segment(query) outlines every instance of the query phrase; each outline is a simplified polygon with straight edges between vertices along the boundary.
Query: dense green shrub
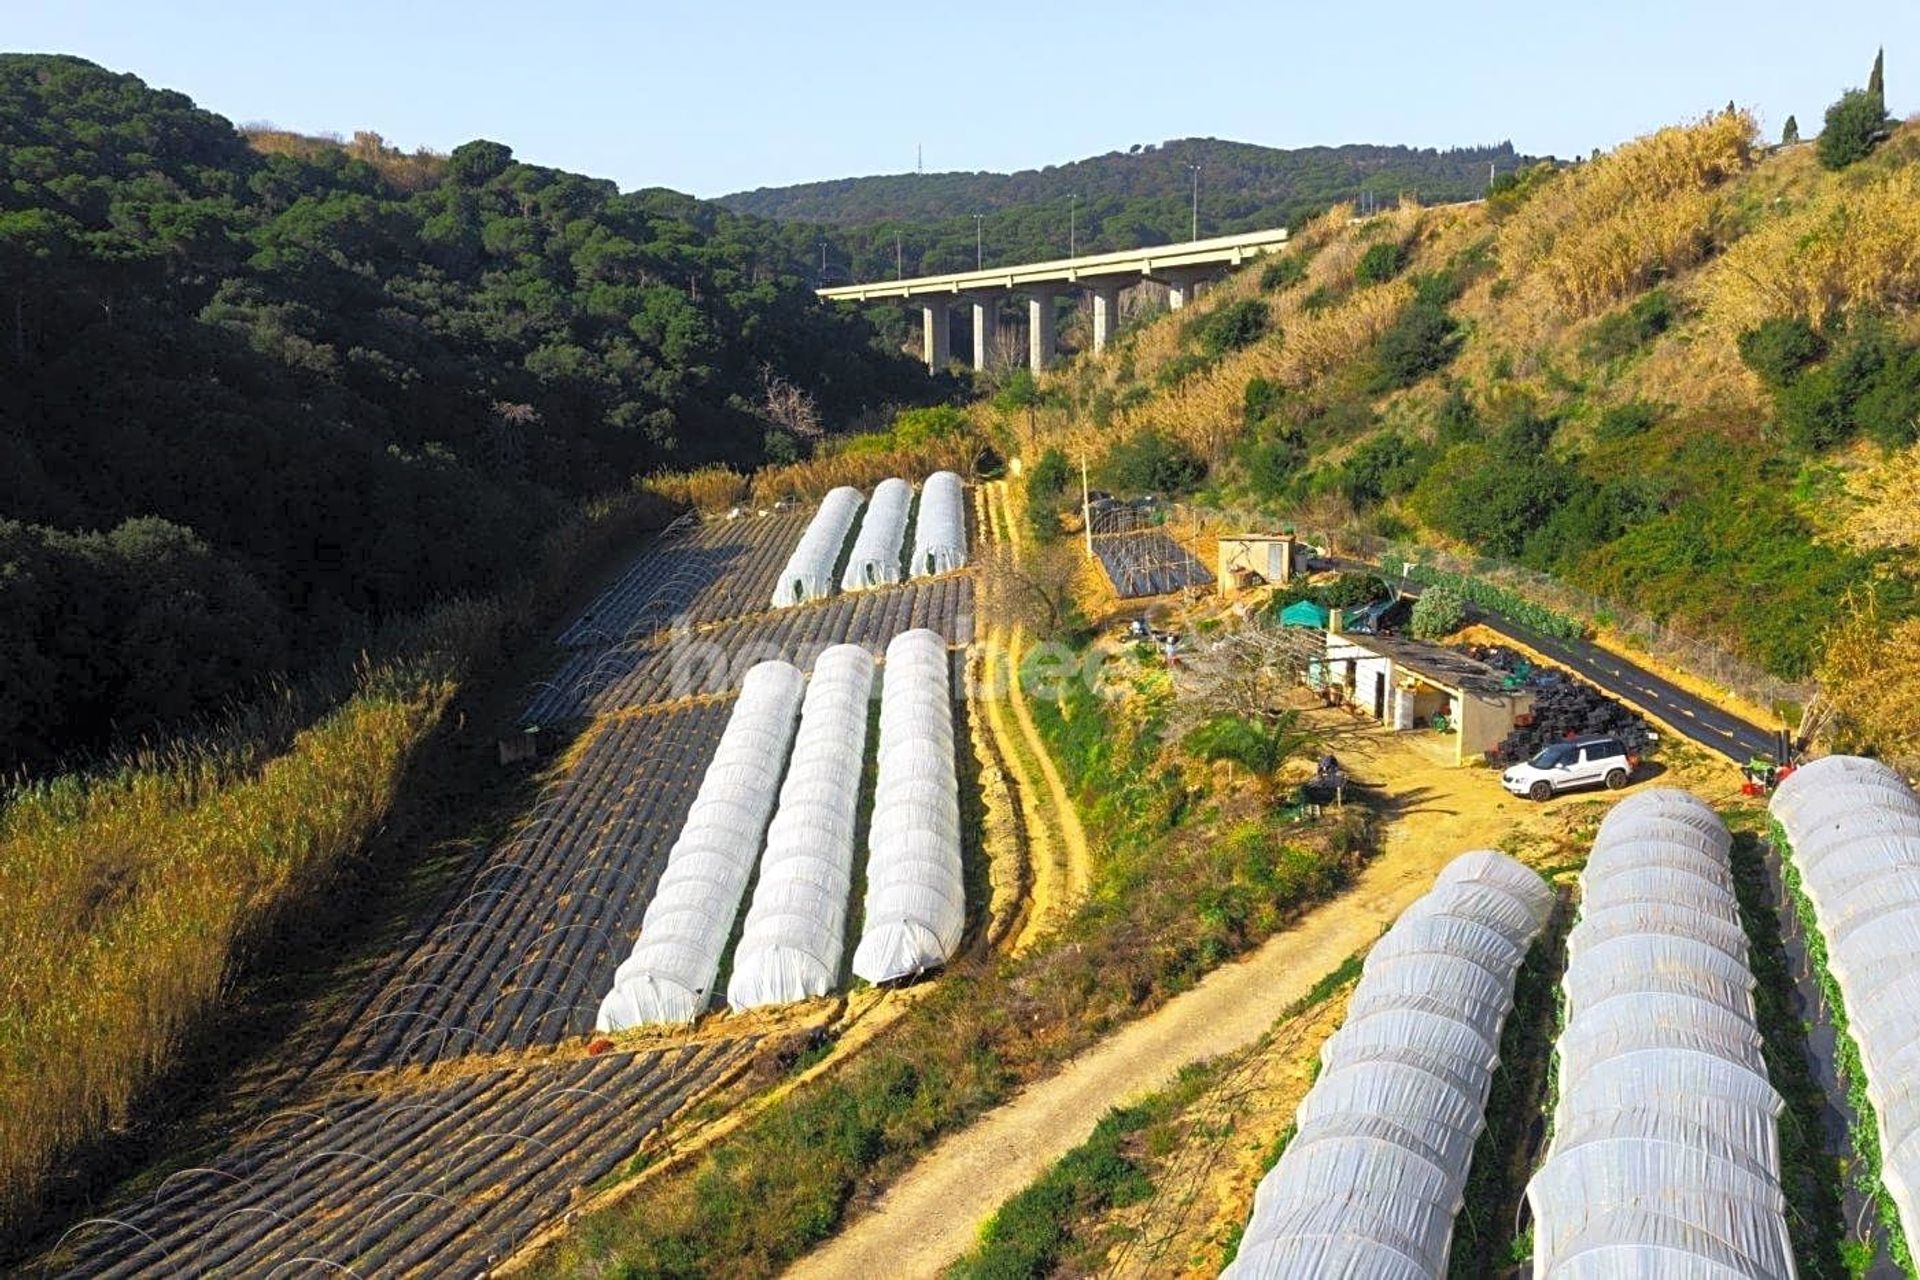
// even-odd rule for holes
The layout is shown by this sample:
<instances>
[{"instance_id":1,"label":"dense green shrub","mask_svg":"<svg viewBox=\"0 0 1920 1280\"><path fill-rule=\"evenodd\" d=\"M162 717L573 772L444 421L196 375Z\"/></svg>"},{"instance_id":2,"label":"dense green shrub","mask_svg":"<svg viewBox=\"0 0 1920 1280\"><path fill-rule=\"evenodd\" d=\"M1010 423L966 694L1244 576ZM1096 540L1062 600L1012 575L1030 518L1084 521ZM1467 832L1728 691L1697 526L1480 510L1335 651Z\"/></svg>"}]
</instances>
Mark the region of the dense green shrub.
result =
<instances>
[{"instance_id":1,"label":"dense green shrub","mask_svg":"<svg viewBox=\"0 0 1920 1280\"><path fill-rule=\"evenodd\" d=\"M916 448L936 440L951 438L966 433L970 426L968 416L961 410L948 404L903 410L896 414L892 429L894 447L904 449Z\"/></svg>"},{"instance_id":2,"label":"dense green shrub","mask_svg":"<svg viewBox=\"0 0 1920 1280\"><path fill-rule=\"evenodd\" d=\"M1063 451L1056 447L1050 447L1043 452L1028 474L1027 484L1029 500L1052 501L1066 491L1072 479L1071 465Z\"/></svg>"},{"instance_id":3,"label":"dense green shrub","mask_svg":"<svg viewBox=\"0 0 1920 1280\"><path fill-rule=\"evenodd\" d=\"M1251 425L1276 413L1286 400L1286 390L1282 385L1262 377L1256 376L1249 379L1243 392L1243 416L1247 424Z\"/></svg>"},{"instance_id":4,"label":"dense green shrub","mask_svg":"<svg viewBox=\"0 0 1920 1280\"><path fill-rule=\"evenodd\" d=\"M1740 335L1737 341L1738 349L1744 363L1772 388L1781 388L1792 384L1805 369L1823 357L1826 351L1825 340L1807 321L1797 316L1785 316L1770 319Z\"/></svg>"},{"instance_id":5,"label":"dense green shrub","mask_svg":"<svg viewBox=\"0 0 1920 1280\"><path fill-rule=\"evenodd\" d=\"M1406 308L1381 335L1375 346L1374 359L1377 371L1375 386L1382 391L1413 385L1423 377L1444 367L1453 360L1463 340L1458 325L1444 308L1428 303L1416 302Z\"/></svg>"},{"instance_id":6,"label":"dense green shrub","mask_svg":"<svg viewBox=\"0 0 1920 1280\"><path fill-rule=\"evenodd\" d=\"M1465 600L1456 587L1446 583L1440 583L1425 588L1415 603L1409 623L1412 634L1418 638L1432 640L1442 639L1456 631L1464 624L1466 615Z\"/></svg>"},{"instance_id":7,"label":"dense green shrub","mask_svg":"<svg viewBox=\"0 0 1920 1280\"><path fill-rule=\"evenodd\" d=\"M1883 324L1870 318L1855 319L1823 363L1805 370L1774 392L1778 423L1789 445L1803 452L1820 452L1861 433L1888 449L1903 447L1920 437L1920 349L1901 341Z\"/></svg>"},{"instance_id":8,"label":"dense green shrub","mask_svg":"<svg viewBox=\"0 0 1920 1280\"><path fill-rule=\"evenodd\" d=\"M1258 298L1247 298L1217 309L1197 325L1196 336L1202 350L1211 357L1217 358L1225 353L1247 347L1267 334L1271 321L1270 310L1265 300Z\"/></svg>"},{"instance_id":9,"label":"dense green shrub","mask_svg":"<svg viewBox=\"0 0 1920 1280\"><path fill-rule=\"evenodd\" d=\"M1459 446L1449 451L1418 484L1413 498L1416 509L1436 527L1493 555L1518 559L1532 534L1545 526L1574 490L1578 480L1572 470L1540 449L1506 450L1495 444Z\"/></svg>"},{"instance_id":10,"label":"dense green shrub","mask_svg":"<svg viewBox=\"0 0 1920 1280\"><path fill-rule=\"evenodd\" d=\"M1306 473L1304 469L1308 454L1304 439L1298 429L1290 426L1279 426L1248 438L1241 452L1249 488L1257 498L1270 501L1297 496Z\"/></svg>"},{"instance_id":11,"label":"dense green shrub","mask_svg":"<svg viewBox=\"0 0 1920 1280\"><path fill-rule=\"evenodd\" d=\"M1443 449L1480 439L1482 426L1471 401L1462 387L1456 386L1450 389L1437 408L1435 414L1435 441Z\"/></svg>"},{"instance_id":12,"label":"dense green shrub","mask_svg":"<svg viewBox=\"0 0 1920 1280\"><path fill-rule=\"evenodd\" d=\"M1827 109L1823 130L1816 144L1817 155L1822 166L1831 170L1842 169L1868 156L1886 132L1888 119L1883 98L1866 90L1855 89L1847 92Z\"/></svg>"},{"instance_id":13,"label":"dense green shrub","mask_svg":"<svg viewBox=\"0 0 1920 1280\"><path fill-rule=\"evenodd\" d=\"M1363 286L1383 283L1396 277L1406 266L1410 254L1404 245L1392 242L1380 242L1372 245L1363 253L1355 268L1354 277L1356 283Z\"/></svg>"},{"instance_id":14,"label":"dense green shrub","mask_svg":"<svg viewBox=\"0 0 1920 1280\"><path fill-rule=\"evenodd\" d=\"M1269 292L1288 288L1305 278L1307 267L1307 255L1300 251L1288 251L1275 256L1263 267L1260 279L1260 289Z\"/></svg>"},{"instance_id":15,"label":"dense green shrub","mask_svg":"<svg viewBox=\"0 0 1920 1280\"><path fill-rule=\"evenodd\" d=\"M1595 439L1602 442L1614 442L1643 435L1659 421L1661 414L1659 407L1647 401L1637 400L1610 407L1603 412L1594 432Z\"/></svg>"},{"instance_id":16,"label":"dense green shrub","mask_svg":"<svg viewBox=\"0 0 1920 1280\"><path fill-rule=\"evenodd\" d=\"M1591 361L1605 362L1632 355L1670 328L1676 317L1675 308L1665 289L1654 289L1640 296L1626 307L1607 314L1596 323L1586 343L1586 355Z\"/></svg>"},{"instance_id":17,"label":"dense green shrub","mask_svg":"<svg viewBox=\"0 0 1920 1280\"><path fill-rule=\"evenodd\" d=\"M1189 492L1205 478L1207 465L1184 445L1170 436L1148 429L1115 443L1101 459L1097 468L1104 486L1127 494L1156 493L1174 495Z\"/></svg>"},{"instance_id":18,"label":"dense green shrub","mask_svg":"<svg viewBox=\"0 0 1920 1280\"><path fill-rule=\"evenodd\" d=\"M1357 510L1411 491L1435 460L1435 449L1419 441L1410 440L1396 431L1386 431L1362 442L1341 464L1337 473L1336 485Z\"/></svg>"}]
</instances>

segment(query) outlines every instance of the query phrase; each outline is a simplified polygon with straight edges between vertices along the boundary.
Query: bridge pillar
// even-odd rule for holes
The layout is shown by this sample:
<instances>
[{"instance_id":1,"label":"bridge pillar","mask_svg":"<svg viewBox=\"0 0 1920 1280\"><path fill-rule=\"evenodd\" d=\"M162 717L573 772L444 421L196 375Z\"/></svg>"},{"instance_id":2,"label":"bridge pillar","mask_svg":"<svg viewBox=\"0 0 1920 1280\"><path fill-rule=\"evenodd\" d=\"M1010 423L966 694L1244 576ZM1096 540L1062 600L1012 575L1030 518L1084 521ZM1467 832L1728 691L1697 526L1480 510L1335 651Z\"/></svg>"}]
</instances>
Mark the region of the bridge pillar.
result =
<instances>
[{"instance_id":1,"label":"bridge pillar","mask_svg":"<svg viewBox=\"0 0 1920 1280\"><path fill-rule=\"evenodd\" d=\"M1058 291L1045 288L1030 288L1028 292L1029 330L1029 358L1031 371L1037 375L1051 364L1056 343L1055 299Z\"/></svg>"},{"instance_id":2,"label":"bridge pillar","mask_svg":"<svg viewBox=\"0 0 1920 1280\"><path fill-rule=\"evenodd\" d=\"M938 373L946 368L951 358L948 304L944 298L928 297L919 300L923 324L923 351L930 373Z\"/></svg>"},{"instance_id":3,"label":"bridge pillar","mask_svg":"<svg viewBox=\"0 0 1920 1280\"><path fill-rule=\"evenodd\" d=\"M1121 287L1118 283L1092 285L1090 289L1093 301L1092 326L1093 350L1096 354L1103 351L1118 329L1120 316L1120 301Z\"/></svg>"},{"instance_id":4,"label":"bridge pillar","mask_svg":"<svg viewBox=\"0 0 1920 1280\"><path fill-rule=\"evenodd\" d=\"M998 296L977 296L971 299L972 322L973 368L978 371L984 371L988 369L998 331Z\"/></svg>"},{"instance_id":5,"label":"bridge pillar","mask_svg":"<svg viewBox=\"0 0 1920 1280\"><path fill-rule=\"evenodd\" d=\"M1215 274L1211 271L1187 269L1161 272L1156 272L1155 277L1166 283L1169 289L1169 309L1177 311L1182 309L1194 300L1198 285L1204 280L1211 280Z\"/></svg>"}]
</instances>

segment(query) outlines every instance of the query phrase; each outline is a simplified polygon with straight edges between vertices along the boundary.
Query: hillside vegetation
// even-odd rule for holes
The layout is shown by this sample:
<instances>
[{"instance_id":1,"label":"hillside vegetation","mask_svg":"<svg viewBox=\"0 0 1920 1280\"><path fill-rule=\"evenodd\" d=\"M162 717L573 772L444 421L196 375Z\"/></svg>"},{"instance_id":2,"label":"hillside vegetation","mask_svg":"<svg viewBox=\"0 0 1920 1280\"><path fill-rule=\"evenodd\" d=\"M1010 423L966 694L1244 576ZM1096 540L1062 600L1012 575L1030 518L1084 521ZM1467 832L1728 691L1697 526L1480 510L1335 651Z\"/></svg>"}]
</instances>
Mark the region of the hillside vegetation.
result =
<instances>
[{"instance_id":1,"label":"hillside vegetation","mask_svg":"<svg viewBox=\"0 0 1920 1280\"><path fill-rule=\"evenodd\" d=\"M1319 534L1455 550L1541 572L1731 648L1779 678L1820 675L1853 745L1914 746L1913 723L1867 689L1866 671L1911 670L1916 636L1915 484L1920 419L1920 124L1891 127L1863 158L1825 168L1813 144L1766 150L1749 115L1735 111L1661 131L1563 171L1542 165L1504 180L1490 201L1435 210L1409 206L1362 220L1345 206L1302 228L1292 249L1221 282L1194 308L1141 323L1099 359L1079 359L1003 402L1002 432L1011 448L1087 455L1107 487L1173 489L1243 519L1291 521Z\"/></svg>"},{"instance_id":2,"label":"hillside vegetation","mask_svg":"<svg viewBox=\"0 0 1920 1280\"><path fill-rule=\"evenodd\" d=\"M1204 236L1298 224L1337 202L1361 200L1387 205L1405 197L1432 204L1474 199L1486 193L1490 168L1509 173L1534 163L1507 143L1442 150L1370 145L1281 149L1211 139L1182 139L1012 174L973 172L880 175L763 189L721 197L719 203L743 213L827 225L829 281L888 279L902 265L908 275L970 269L979 255L988 265L1066 256L1071 238L1081 253L1189 239L1193 222L1191 165L1199 165L1199 233ZM975 214L983 215L976 244Z\"/></svg>"},{"instance_id":3,"label":"hillside vegetation","mask_svg":"<svg viewBox=\"0 0 1920 1280\"><path fill-rule=\"evenodd\" d=\"M906 358L877 346L865 321L817 306L805 277L806 235L663 190L620 193L612 183L519 162L503 144L475 141L444 157L401 155L365 134L344 145L262 129L245 134L185 98L72 57L0 54L0 670L0 776L153 735L224 709L272 678L330 665L381 620L457 593L490 591L586 498L661 466L719 460L748 465L791 445L792 388L805 388L811 420L841 425L882 403L937 393Z\"/></svg>"}]
</instances>

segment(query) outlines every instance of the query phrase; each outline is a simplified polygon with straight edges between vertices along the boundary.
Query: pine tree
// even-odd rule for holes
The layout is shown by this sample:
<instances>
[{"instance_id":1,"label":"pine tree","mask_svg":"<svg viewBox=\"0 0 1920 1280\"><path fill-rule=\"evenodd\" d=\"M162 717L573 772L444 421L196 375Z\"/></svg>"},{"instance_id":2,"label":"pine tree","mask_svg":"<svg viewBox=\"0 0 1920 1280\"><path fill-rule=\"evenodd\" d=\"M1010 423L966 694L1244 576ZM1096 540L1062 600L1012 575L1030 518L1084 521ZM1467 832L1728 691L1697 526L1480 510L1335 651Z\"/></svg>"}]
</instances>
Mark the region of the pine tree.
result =
<instances>
[{"instance_id":1,"label":"pine tree","mask_svg":"<svg viewBox=\"0 0 1920 1280\"><path fill-rule=\"evenodd\" d=\"M1800 134L1797 120L1793 115L1789 115L1783 127L1781 139L1782 145L1794 145L1800 141Z\"/></svg>"},{"instance_id":2,"label":"pine tree","mask_svg":"<svg viewBox=\"0 0 1920 1280\"><path fill-rule=\"evenodd\" d=\"M1867 92L1880 102L1883 108L1885 103L1884 84L1884 47L1876 51L1876 57L1867 84Z\"/></svg>"}]
</instances>

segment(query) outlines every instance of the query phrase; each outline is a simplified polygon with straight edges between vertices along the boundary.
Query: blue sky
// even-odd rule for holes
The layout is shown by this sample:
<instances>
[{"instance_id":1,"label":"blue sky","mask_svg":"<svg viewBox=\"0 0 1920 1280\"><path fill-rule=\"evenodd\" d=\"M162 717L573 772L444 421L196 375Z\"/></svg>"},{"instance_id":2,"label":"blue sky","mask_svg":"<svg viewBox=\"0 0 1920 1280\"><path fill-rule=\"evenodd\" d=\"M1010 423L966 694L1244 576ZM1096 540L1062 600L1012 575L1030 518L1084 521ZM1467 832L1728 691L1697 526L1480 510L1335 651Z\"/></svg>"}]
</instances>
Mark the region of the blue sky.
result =
<instances>
[{"instance_id":1,"label":"blue sky","mask_svg":"<svg viewBox=\"0 0 1920 1280\"><path fill-rule=\"evenodd\" d=\"M506 142L524 159L616 179L623 187L664 185L706 196L762 185L912 169L920 145L927 169L1023 169L1177 137L1210 136L1281 146L1362 141L1444 146L1511 139L1523 152L1578 154L1735 101L1755 109L1772 135L1792 112L1809 136L1839 89L1863 83L1876 45L1888 46L1888 104L1899 115L1920 110L1920 5L1914 0L1852 0L1823 4L1590 1L1582 3L1220 3L961 0L942 4L761 2L530 3L526 0L340 0L324 6L172 0L0 0L0 48L74 53L185 93L237 122L264 120L309 132L374 129L399 145L446 149L477 136Z\"/></svg>"}]
</instances>

